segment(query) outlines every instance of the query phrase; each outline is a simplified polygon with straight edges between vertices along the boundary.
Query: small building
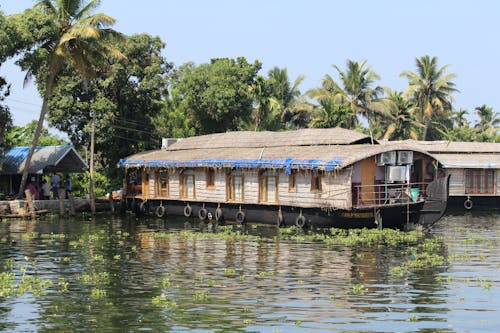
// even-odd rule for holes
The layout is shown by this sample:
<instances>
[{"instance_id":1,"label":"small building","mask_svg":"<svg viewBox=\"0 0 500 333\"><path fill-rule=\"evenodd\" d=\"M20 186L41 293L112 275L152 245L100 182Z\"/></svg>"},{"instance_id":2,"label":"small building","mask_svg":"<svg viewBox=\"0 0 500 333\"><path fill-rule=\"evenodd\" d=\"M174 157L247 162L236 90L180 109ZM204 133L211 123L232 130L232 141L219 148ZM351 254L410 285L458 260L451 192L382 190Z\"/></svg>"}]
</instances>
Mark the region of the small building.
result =
<instances>
[{"instance_id":1,"label":"small building","mask_svg":"<svg viewBox=\"0 0 500 333\"><path fill-rule=\"evenodd\" d=\"M62 174L75 173L81 173L88 169L87 164L71 145L61 145L59 146L41 146L37 147L32 158L29 169L29 180L38 186L41 186L42 177L47 174L64 173ZM0 160L0 193L6 195L13 194L17 194L20 184L25 165L25 163L30 147L24 146L19 147L15 147L5 152L4 156Z\"/></svg>"},{"instance_id":2,"label":"small building","mask_svg":"<svg viewBox=\"0 0 500 333\"><path fill-rule=\"evenodd\" d=\"M493 207L500 207L500 143L480 142L427 141L421 141L408 140L402 141L410 146L427 151L442 163L447 175L450 175L450 183L449 187L450 205L463 205L466 209L470 209L475 205L487 205Z\"/></svg>"}]
</instances>

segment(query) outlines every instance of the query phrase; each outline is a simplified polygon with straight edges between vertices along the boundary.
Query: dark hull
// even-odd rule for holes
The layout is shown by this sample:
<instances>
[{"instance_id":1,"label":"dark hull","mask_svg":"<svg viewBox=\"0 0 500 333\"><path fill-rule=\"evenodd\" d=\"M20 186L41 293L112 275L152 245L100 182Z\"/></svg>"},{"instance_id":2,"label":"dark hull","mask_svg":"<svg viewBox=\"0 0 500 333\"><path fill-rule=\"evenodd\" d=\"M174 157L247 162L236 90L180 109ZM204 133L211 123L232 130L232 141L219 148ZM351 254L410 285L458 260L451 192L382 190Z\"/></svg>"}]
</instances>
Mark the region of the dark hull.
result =
<instances>
[{"instance_id":1,"label":"dark hull","mask_svg":"<svg viewBox=\"0 0 500 333\"><path fill-rule=\"evenodd\" d=\"M466 210L496 209L500 209L500 196L470 196L469 198L466 196L449 196L449 208L453 209ZM465 203L469 199L471 203Z\"/></svg>"},{"instance_id":2,"label":"dark hull","mask_svg":"<svg viewBox=\"0 0 500 333\"><path fill-rule=\"evenodd\" d=\"M281 207L281 216L279 206L265 205L223 204L219 206L222 216L218 222L254 223L285 226L301 225L299 216L303 216L303 225L309 227L364 228L362 227L374 228L379 227L402 228L408 224L417 224L420 218L420 212L423 208L424 202L419 202L406 205L397 205L380 207L376 209L370 208L349 211L315 208ZM127 207L139 215L143 214L155 216L161 203L164 208L164 213L162 217L170 215L179 216L184 216L198 220L216 220L218 204L196 202L148 200L146 204L140 205L141 201L134 201L128 198ZM186 210L191 211L191 215L186 214ZM202 212L200 217L200 212L203 208L207 210ZM185 209L189 205L190 209Z\"/></svg>"}]
</instances>

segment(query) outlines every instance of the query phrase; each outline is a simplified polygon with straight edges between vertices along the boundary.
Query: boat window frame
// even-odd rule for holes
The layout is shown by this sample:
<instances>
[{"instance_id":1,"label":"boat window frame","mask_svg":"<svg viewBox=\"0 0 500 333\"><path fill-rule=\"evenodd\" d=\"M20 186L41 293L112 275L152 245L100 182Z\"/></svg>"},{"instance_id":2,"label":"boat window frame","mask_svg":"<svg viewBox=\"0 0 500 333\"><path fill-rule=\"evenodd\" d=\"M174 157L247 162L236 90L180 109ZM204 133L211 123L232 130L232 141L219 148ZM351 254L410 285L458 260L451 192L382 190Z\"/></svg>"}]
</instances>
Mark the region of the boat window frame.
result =
<instances>
[{"instance_id":1,"label":"boat window frame","mask_svg":"<svg viewBox=\"0 0 500 333\"><path fill-rule=\"evenodd\" d=\"M464 184L464 190L465 194L484 195L490 195L495 194L495 179L496 174L494 169L473 169L469 168L464 170L465 181Z\"/></svg>"},{"instance_id":2,"label":"boat window frame","mask_svg":"<svg viewBox=\"0 0 500 333\"><path fill-rule=\"evenodd\" d=\"M289 193L293 193L297 192L297 173L293 171L292 171L288 178L288 191Z\"/></svg>"},{"instance_id":3,"label":"boat window frame","mask_svg":"<svg viewBox=\"0 0 500 333\"><path fill-rule=\"evenodd\" d=\"M279 203L279 176L277 172L272 170L265 170L260 172L259 173L259 180L258 184L259 188L258 199L260 203ZM275 192L274 200L269 200L269 179L273 177L275 182L274 187Z\"/></svg>"},{"instance_id":4,"label":"boat window frame","mask_svg":"<svg viewBox=\"0 0 500 333\"><path fill-rule=\"evenodd\" d=\"M310 191L316 193L322 192L322 180L323 176L321 172L315 171L313 172L311 172L311 180Z\"/></svg>"},{"instance_id":5,"label":"boat window frame","mask_svg":"<svg viewBox=\"0 0 500 333\"><path fill-rule=\"evenodd\" d=\"M196 199L196 183L195 174L194 170L190 169L185 169L180 173L179 178L179 183L180 187L179 191L179 195L181 199ZM188 196L189 191L188 190L188 179L192 178L193 189L192 190L193 195L192 196Z\"/></svg>"},{"instance_id":6,"label":"boat window frame","mask_svg":"<svg viewBox=\"0 0 500 333\"><path fill-rule=\"evenodd\" d=\"M244 175L241 171L237 170L230 172L226 174L226 201L229 202L239 203L243 203L245 199L245 179ZM235 178L241 178L241 198L236 198L235 195L236 194L235 187Z\"/></svg>"},{"instance_id":7,"label":"boat window frame","mask_svg":"<svg viewBox=\"0 0 500 333\"><path fill-rule=\"evenodd\" d=\"M170 187L169 182L170 178L169 173L167 169L157 169L155 173L155 196L159 198L168 198L170 194ZM165 174L165 186L162 186L161 176Z\"/></svg>"},{"instance_id":8,"label":"boat window frame","mask_svg":"<svg viewBox=\"0 0 500 333\"><path fill-rule=\"evenodd\" d=\"M215 175L216 173L214 168L207 168L205 172L206 178L206 188L210 190L215 190L216 186L215 185Z\"/></svg>"}]
</instances>

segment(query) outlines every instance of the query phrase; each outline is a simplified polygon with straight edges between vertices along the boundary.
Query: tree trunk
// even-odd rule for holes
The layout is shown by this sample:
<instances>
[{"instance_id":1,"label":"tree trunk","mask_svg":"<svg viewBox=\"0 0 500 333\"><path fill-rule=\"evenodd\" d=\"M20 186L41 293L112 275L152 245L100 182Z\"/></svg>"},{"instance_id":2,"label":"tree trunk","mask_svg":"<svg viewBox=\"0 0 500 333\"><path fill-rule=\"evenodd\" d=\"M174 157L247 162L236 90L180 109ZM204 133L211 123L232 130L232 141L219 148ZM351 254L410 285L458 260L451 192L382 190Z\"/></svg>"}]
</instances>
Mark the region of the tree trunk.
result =
<instances>
[{"instance_id":1,"label":"tree trunk","mask_svg":"<svg viewBox=\"0 0 500 333\"><path fill-rule=\"evenodd\" d=\"M46 115L48 111L48 104L51 93L55 77L55 71L49 71L49 75L47 78L44 97L40 114L38 122L35 131L28 155L25 161L22 177L19 190L17 197L18 198L22 197L29 173L29 169L34 152L38 143L41 132L43 128L43 122Z\"/></svg>"},{"instance_id":2,"label":"tree trunk","mask_svg":"<svg viewBox=\"0 0 500 333\"><path fill-rule=\"evenodd\" d=\"M430 121L431 121L430 117L426 117L425 120L424 126L423 137L422 139L425 141L427 140L428 129L430 125Z\"/></svg>"}]
</instances>

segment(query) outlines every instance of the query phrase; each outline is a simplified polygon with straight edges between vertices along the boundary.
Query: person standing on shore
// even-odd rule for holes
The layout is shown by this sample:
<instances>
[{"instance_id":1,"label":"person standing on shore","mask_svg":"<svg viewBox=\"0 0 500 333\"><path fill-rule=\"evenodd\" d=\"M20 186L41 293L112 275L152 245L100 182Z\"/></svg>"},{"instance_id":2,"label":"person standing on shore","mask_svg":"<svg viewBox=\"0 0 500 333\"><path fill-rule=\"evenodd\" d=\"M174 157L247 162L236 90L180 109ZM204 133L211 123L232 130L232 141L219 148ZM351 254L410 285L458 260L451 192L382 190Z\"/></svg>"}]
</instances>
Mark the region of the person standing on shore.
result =
<instances>
[{"instance_id":1,"label":"person standing on shore","mask_svg":"<svg viewBox=\"0 0 500 333\"><path fill-rule=\"evenodd\" d=\"M48 200L50 199L50 195L51 187L49 183L44 179L43 178L41 189L42 195L42 199L44 200Z\"/></svg>"}]
</instances>

